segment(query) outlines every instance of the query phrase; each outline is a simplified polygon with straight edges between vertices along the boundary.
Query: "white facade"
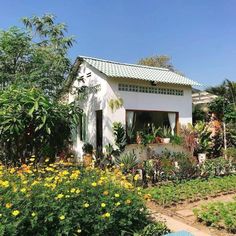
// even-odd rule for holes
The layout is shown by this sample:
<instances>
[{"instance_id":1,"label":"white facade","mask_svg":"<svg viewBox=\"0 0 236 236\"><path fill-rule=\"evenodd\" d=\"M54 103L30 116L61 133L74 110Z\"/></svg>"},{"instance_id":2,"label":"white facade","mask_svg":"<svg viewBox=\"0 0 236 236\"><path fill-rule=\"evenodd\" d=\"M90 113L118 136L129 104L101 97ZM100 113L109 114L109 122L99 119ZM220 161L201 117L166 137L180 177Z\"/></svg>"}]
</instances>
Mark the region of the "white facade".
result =
<instances>
[{"instance_id":1,"label":"white facade","mask_svg":"<svg viewBox=\"0 0 236 236\"><path fill-rule=\"evenodd\" d=\"M130 84L144 86L151 86L150 81L121 78L110 78L91 66L87 62L83 62L80 67L78 75L79 77L84 76L84 83L80 85L92 86L99 85L100 87L98 92L89 94L87 98L81 103L81 107L83 108L86 115L87 131L87 137L85 141L90 143L96 148L96 110L103 110L103 147L109 143L114 144L114 139L112 129L113 122L120 122L124 125L126 125L126 110L160 111L171 112L178 112L178 120L181 125L185 125L192 122L192 91L191 86L159 83L156 86L160 88L173 89L180 89L184 92L182 96L161 94L146 93L125 91L121 91L117 88L119 84ZM118 98L122 98L124 103L122 107L113 112L112 111L108 104L110 99L116 99ZM79 156L82 156L82 148L84 141L81 141L78 134L75 145L75 149ZM74 100L74 95L70 94L69 97L70 102ZM76 80L72 86L78 86L78 82Z\"/></svg>"}]
</instances>

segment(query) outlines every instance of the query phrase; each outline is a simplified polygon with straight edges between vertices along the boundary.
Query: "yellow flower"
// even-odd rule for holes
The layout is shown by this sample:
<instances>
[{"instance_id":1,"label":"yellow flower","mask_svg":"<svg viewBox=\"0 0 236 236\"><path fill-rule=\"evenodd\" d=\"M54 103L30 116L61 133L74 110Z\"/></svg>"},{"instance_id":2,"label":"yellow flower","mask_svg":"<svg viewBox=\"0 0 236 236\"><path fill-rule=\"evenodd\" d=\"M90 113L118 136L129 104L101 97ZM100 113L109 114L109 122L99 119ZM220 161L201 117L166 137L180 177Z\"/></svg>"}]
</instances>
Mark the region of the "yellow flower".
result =
<instances>
[{"instance_id":1,"label":"yellow flower","mask_svg":"<svg viewBox=\"0 0 236 236\"><path fill-rule=\"evenodd\" d=\"M64 197L64 195L62 194L58 194L56 198L56 199L60 199Z\"/></svg>"},{"instance_id":2,"label":"yellow flower","mask_svg":"<svg viewBox=\"0 0 236 236\"><path fill-rule=\"evenodd\" d=\"M137 181L139 178L139 174L137 174L134 176L134 180Z\"/></svg>"},{"instance_id":3,"label":"yellow flower","mask_svg":"<svg viewBox=\"0 0 236 236\"><path fill-rule=\"evenodd\" d=\"M78 190L77 188L76 193L79 194L80 192L79 188Z\"/></svg>"},{"instance_id":4,"label":"yellow flower","mask_svg":"<svg viewBox=\"0 0 236 236\"><path fill-rule=\"evenodd\" d=\"M118 202L114 205L118 206L122 203Z\"/></svg>"},{"instance_id":5,"label":"yellow flower","mask_svg":"<svg viewBox=\"0 0 236 236\"><path fill-rule=\"evenodd\" d=\"M115 194L116 199L117 198L121 196L119 194Z\"/></svg>"},{"instance_id":6,"label":"yellow flower","mask_svg":"<svg viewBox=\"0 0 236 236\"><path fill-rule=\"evenodd\" d=\"M79 229L78 228L77 233L81 233L82 231L83 230Z\"/></svg>"},{"instance_id":7,"label":"yellow flower","mask_svg":"<svg viewBox=\"0 0 236 236\"><path fill-rule=\"evenodd\" d=\"M30 158L29 160L32 162L36 161L35 160L35 158Z\"/></svg>"},{"instance_id":8,"label":"yellow flower","mask_svg":"<svg viewBox=\"0 0 236 236\"><path fill-rule=\"evenodd\" d=\"M22 188L20 191L23 193L27 192L26 191L26 188Z\"/></svg>"},{"instance_id":9,"label":"yellow flower","mask_svg":"<svg viewBox=\"0 0 236 236\"><path fill-rule=\"evenodd\" d=\"M101 203L101 207L105 208L104 207L107 205L105 203Z\"/></svg>"},{"instance_id":10,"label":"yellow flower","mask_svg":"<svg viewBox=\"0 0 236 236\"><path fill-rule=\"evenodd\" d=\"M120 166L123 167L124 165L124 163L121 163Z\"/></svg>"},{"instance_id":11,"label":"yellow flower","mask_svg":"<svg viewBox=\"0 0 236 236\"><path fill-rule=\"evenodd\" d=\"M9 209L10 208L12 207L12 204L10 203L6 203L5 207Z\"/></svg>"},{"instance_id":12,"label":"yellow flower","mask_svg":"<svg viewBox=\"0 0 236 236\"><path fill-rule=\"evenodd\" d=\"M9 187L9 181L1 181L0 179L0 184L1 186L6 188Z\"/></svg>"},{"instance_id":13,"label":"yellow flower","mask_svg":"<svg viewBox=\"0 0 236 236\"><path fill-rule=\"evenodd\" d=\"M11 167L10 172L12 175L15 171L15 169L13 168L12 169Z\"/></svg>"},{"instance_id":14,"label":"yellow flower","mask_svg":"<svg viewBox=\"0 0 236 236\"><path fill-rule=\"evenodd\" d=\"M110 217L110 213L106 212L108 213L103 214L103 217L109 218Z\"/></svg>"},{"instance_id":15,"label":"yellow flower","mask_svg":"<svg viewBox=\"0 0 236 236\"><path fill-rule=\"evenodd\" d=\"M36 213L34 212L30 215L33 217L37 216L36 215Z\"/></svg>"},{"instance_id":16,"label":"yellow flower","mask_svg":"<svg viewBox=\"0 0 236 236\"><path fill-rule=\"evenodd\" d=\"M95 183L94 181L91 185L94 187L98 186L97 185L96 181Z\"/></svg>"},{"instance_id":17,"label":"yellow flower","mask_svg":"<svg viewBox=\"0 0 236 236\"><path fill-rule=\"evenodd\" d=\"M47 158L46 160L45 158L45 162L49 162L49 158Z\"/></svg>"},{"instance_id":18,"label":"yellow flower","mask_svg":"<svg viewBox=\"0 0 236 236\"><path fill-rule=\"evenodd\" d=\"M20 214L20 211L16 210L15 209L12 213L13 216L16 216Z\"/></svg>"},{"instance_id":19,"label":"yellow flower","mask_svg":"<svg viewBox=\"0 0 236 236\"><path fill-rule=\"evenodd\" d=\"M131 202L130 198L129 200L128 198L126 201L126 204L130 204Z\"/></svg>"},{"instance_id":20,"label":"yellow flower","mask_svg":"<svg viewBox=\"0 0 236 236\"><path fill-rule=\"evenodd\" d=\"M60 221L61 220L64 220L66 218L64 217L66 216L63 215L59 216Z\"/></svg>"},{"instance_id":21,"label":"yellow flower","mask_svg":"<svg viewBox=\"0 0 236 236\"><path fill-rule=\"evenodd\" d=\"M73 193L77 190L74 188L73 188L69 191L72 193Z\"/></svg>"},{"instance_id":22,"label":"yellow flower","mask_svg":"<svg viewBox=\"0 0 236 236\"><path fill-rule=\"evenodd\" d=\"M85 203L84 206L86 208L88 208L90 205L87 203Z\"/></svg>"},{"instance_id":23,"label":"yellow flower","mask_svg":"<svg viewBox=\"0 0 236 236\"><path fill-rule=\"evenodd\" d=\"M108 191L104 191L103 194L104 196L105 194L105 196L109 194L109 192Z\"/></svg>"}]
</instances>

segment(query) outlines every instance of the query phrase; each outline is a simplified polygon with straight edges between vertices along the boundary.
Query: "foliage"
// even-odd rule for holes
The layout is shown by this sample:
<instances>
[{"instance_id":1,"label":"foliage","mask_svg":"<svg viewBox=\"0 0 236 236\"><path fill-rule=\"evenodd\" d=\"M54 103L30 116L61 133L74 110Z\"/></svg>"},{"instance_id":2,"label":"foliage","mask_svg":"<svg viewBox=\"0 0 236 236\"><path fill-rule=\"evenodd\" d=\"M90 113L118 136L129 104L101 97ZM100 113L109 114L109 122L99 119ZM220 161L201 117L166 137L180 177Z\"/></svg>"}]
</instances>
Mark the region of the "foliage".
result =
<instances>
[{"instance_id":1,"label":"foliage","mask_svg":"<svg viewBox=\"0 0 236 236\"><path fill-rule=\"evenodd\" d=\"M137 167L137 166L139 162L136 155L134 153L128 152L124 152L126 153L123 153L118 157L115 158L115 164L119 165L122 170L124 173L128 173L128 172L132 171L133 168Z\"/></svg>"},{"instance_id":2,"label":"foliage","mask_svg":"<svg viewBox=\"0 0 236 236\"><path fill-rule=\"evenodd\" d=\"M64 36L67 28L64 24L59 24L55 23L55 17L47 14L41 17L24 18L23 21L25 29L13 27L8 30L0 32L0 82L4 88L12 84L18 84L29 87L35 86L40 88L47 94L54 97L62 87L65 78L69 72L71 66L70 61L67 55L69 49L73 43L73 38Z\"/></svg>"},{"instance_id":3,"label":"foliage","mask_svg":"<svg viewBox=\"0 0 236 236\"><path fill-rule=\"evenodd\" d=\"M24 165L18 168L11 168L7 169L1 165L0 190L1 197L0 200L1 207L0 214L0 234L4 236L7 235L99 235L120 235L124 232L130 232L129 236L135 231L139 231L148 225L149 221L147 217L147 212L141 194L140 196L118 169L113 172L90 168L80 169L70 165L70 163L65 164L59 163L47 165L43 164L39 169L34 164L32 157L28 166ZM158 228L163 231L164 226Z\"/></svg>"},{"instance_id":4,"label":"foliage","mask_svg":"<svg viewBox=\"0 0 236 236\"><path fill-rule=\"evenodd\" d=\"M183 143L183 137L180 136L175 134L176 135L172 135L171 138L171 143L174 145L182 145Z\"/></svg>"},{"instance_id":5,"label":"foliage","mask_svg":"<svg viewBox=\"0 0 236 236\"><path fill-rule=\"evenodd\" d=\"M108 103L110 108L112 112L116 112L115 111L123 106L123 102L124 103L122 98L117 98L119 99L110 99Z\"/></svg>"},{"instance_id":6,"label":"foliage","mask_svg":"<svg viewBox=\"0 0 236 236\"><path fill-rule=\"evenodd\" d=\"M236 163L236 148L234 147L228 147L230 148L226 148L228 149L224 151L225 156L226 154L227 159L233 162L234 163Z\"/></svg>"},{"instance_id":7,"label":"foliage","mask_svg":"<svg viewBox=\"0 0 236 236\"><path fill-rule=\"evenodd\" d=\"M218 97L212 101L208 106L209 108L209 112L214 113L216 114L217 118L221 119L219 120L223 120L227 123L228 122L232 122L236 123L236 104L231 103L226 99L223 97Z\"/></svg>"},{"instance_id":8,"label":"foliage","mask_svg":"<svg viewBox=\"0 0 236 236\"><path fill-rule=\"evenodd\" d=\"M200 166L201 177L202 176L209 177L209 176L213 177L215 176L226 175L231 173L234 171L234 167L231 162L231 161L225 159L221 157L213 159L206 160L204 163L203 162Z\"/></svg>"},{"instance_id":9,"label":"foliage","mask_svg":"<svg viewBox=\"0 0 236 236\"><path fill-rule=\"evenodd\" d=\"M70 141L70 136L71 132L77 124L78 117L80 113L80 109L76 107L73 103L69 105L64 105L52 100L41 92L39 89L33 88L28 89L11 86L7 89L0 92L0 105L1 109L0 114L0 145L3 153L2 160L4 163L8 164L12 162L16 164L21 159L23 163L25 158L31 155L36 155L38 158L46 156L53 157L61 151Z\"/></svg>"},{"instance_id":10,"label":"foliage","mask_svg":"<svg viewBox=\"0 0 236 236\"><path fill-rule=\"evenodd\" d=\"M133 234L135 235L133 236L160 236L165 235L169 233L170 233L170 231L166 226L164 223L160 222L155 222L157 223L153 223L146 226L141 232Z\"/></svg>"},{"instance_id":11,"label":"foliage","mask_svg":"<svg viewBox=\"0 0 236 236\"><path fill-rule=\"evenodd\" d=\"M162 130L161 131L161 137L166 138L171 138L172 134L171 133L171 128L166 126L163 126Z\"/></svg>"},{"instance_id":12,"label":"foliage","mask_svg":"<svg viewBox=\"0 0 236 236\"><path fill-rule=\"evenodd\" d=\"M194 130L193 127L194 126L188 125L186 126L182 126L180 132L180 137L182 137L183 141L183 147L193 155L195 148L196 150L197 144L196 135Z\"/></svg>"},{"instance_id":13,"label":"foliage","mask_svg":"<svg viewBox=\"0 0 236 236\"><path fill-rule=\"evenodd\" d=\"M215 87L211 87L207 89L208 92L218 96L226 98L230 103L235 104L236 104L236 82L225 79L221 85Z\"/></svg>"},{"instance_id":14,"label":"foliage","mask_svg":"<svg viewBox=\"0 0 236 236\"><path fill-rule=\"evenodd\" d=\"M85 143L82 148L84 154L93 154L93 145L89 143Z\"/></svg>"},{"instance_id":15,"label":"foliage","mask_svg":"<svg viewBox=\"0 0 236 236\"><path fill-rule=\"evenodd\" d=\"M197 122L193 128L194 128L194 132L196 133L197 137L197 144L196 151L199 153L208 153L210 149L211 141L210 139L211 131L209 131L207 127L205 122L200 121L198 122Z\"/></svg>"},{"instance_id":16,"label":"foliage","mask_svg":"<svg viewBox=\"0 0 236 236\"><path fill-rule=\"evenodd\" d=\"M138 64L146 66L157 67L162 68L166 68L181 75L184 75L174 67L171 62L171 58L169 56L165 55L155 55L157 56L152 56L140 59L138 62Z\"/></svg>"},{"instance_id":17,"label":"foliage","mask_svg":"<svg viewBox=\"0 0 236 236\"><path fill-rule=\"evenodd\" d=\"M204 106L201 104L195 104L197 105L193 105L193 114L192 112L193 120L193 124L194 124L198 121L206 121L207 119L207 115L204 109Z\"/></svg>"},{"instance_id":18,"label":"foliage","mask_svg":"<svg viewBox=\"0 0 236 236\"><path fill-rule=\"evenodd\" d=\"M114 122L113 125L113 134L115 138L115 143L118 148L120 152L123 152L127 143L126 137L126 133L124 128L122 124L119 122Z\"/></svg>"},{"instance_id":19,"label":"foliage","mask_svg":"<svg viewBox=\"0 0 236 236\"><path fill-rule=\"evenodd\" d=\"M202 205L199 209L194 209L194 212L197 217L199 221L204 222L207 226L211 226L216 227L221 229L223 228L227 230L232 233L236 233L236 218L235 214L236 210L236 201L231 201L233 202L218 202L210 203L206 205Z\"/></svg>"},{"instance_id":20,"label":"foliage","mask_svg":"<svg viewBox=\"0 0 236 236\"><path fill-rule=\"evenodd\" d=\"M219 193L236 192L236 175L230 175L230 176L210 178L206 180L202 179L189 180L189 181L177 183L170 183L156 187L153 187L145 190L145 192L151 194L152 198L159 204L164 206L168 206L171 204L179 203L187 200L190 201L196 201L210 196L214 196Z\"/></svg>"}]
</instances>

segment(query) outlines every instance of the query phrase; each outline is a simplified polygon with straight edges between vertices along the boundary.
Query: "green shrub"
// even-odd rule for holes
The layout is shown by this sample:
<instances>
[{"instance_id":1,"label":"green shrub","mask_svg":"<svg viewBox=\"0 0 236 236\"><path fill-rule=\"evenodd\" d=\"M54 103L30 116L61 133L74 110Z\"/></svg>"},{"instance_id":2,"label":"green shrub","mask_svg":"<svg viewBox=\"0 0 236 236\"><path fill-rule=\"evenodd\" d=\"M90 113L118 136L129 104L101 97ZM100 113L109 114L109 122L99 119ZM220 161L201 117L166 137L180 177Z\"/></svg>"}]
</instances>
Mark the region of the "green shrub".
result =
<instances>
[{"instance_id":1,"label":"green shrub","mask_svg":"<svg viewBox=\"0 0 236 236\"><path fill-rule=\"evenodd\" d=\"M78 170L77 168L70 166L66 169L58 164L51 164L42 168L30 167L25 165L18 169L12 168L7 170L1 166L0 183L0 235L4 236L13 235L22 235L26 236L37 235L43 236L58 235L121 235L122 232L131 232L142 230L149 222L147 212L142 198L125 178L118 169L112 172L89 168Z\"/></svg>"},{"instance_id":2,"label":"green shrub","mask_svg":"<svg viewBox=\"0 0 236 236\"><path fill-rule=\"evenodd\" d=\"M73 103L69 105L65 105L51 99L42 93L42 91L36 88L20 88L12 86L0 92L0 148L3 153L0 160L6 164L13 163L15 164L21 161L24 163L26 157L33 155L36 155L38 158L46 156L53 157L64 149L70 141L72 129L77 125L78 116L81 112Z\"/></svg>"},{"instance_id":3,"label":"green shrub","mask_svg":"<svg viewBox=\"0 0 236 236\"><path fill-rule=\"evenodd\" d=\"M165 224L161 222L156 222L158 223L153 223L146 226L140 233L137 233L133 236L160 236L165 235L171 231L166 227L166 225Z\"/></svg>"}]
</instances>

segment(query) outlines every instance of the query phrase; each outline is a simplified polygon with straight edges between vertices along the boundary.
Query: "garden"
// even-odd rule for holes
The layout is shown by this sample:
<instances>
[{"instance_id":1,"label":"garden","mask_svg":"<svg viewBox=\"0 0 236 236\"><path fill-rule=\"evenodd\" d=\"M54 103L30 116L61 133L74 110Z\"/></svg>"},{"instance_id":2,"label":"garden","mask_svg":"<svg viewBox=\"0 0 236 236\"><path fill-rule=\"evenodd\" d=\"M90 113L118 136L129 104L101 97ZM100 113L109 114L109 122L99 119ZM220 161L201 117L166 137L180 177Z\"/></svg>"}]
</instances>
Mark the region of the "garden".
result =
<instances>
[{"instance_id":1,"label":"garden","mask_svg":"<svg viewBox=\"0 0 236 236\"><path fill-rule=\"evenodd\" d=\"M97 88L83 86L74 91L78 98L72 103L68 103L66 77L70 80L77 76L68 57L68 50L72 47L74 39L66 36L66 25L55 22L54 16L46 15L42 17L23 18L24 29L13 27L0 33L0 80L1 84L0 101L0 235L111 235L138 236L165 235L170 232L165 222L153 220L150 211L150 206L156 208L161 213L169 215L186 205L194 206L194 221L217 229L214 234L219 235L219 229L234 234L236 233L235 203L236 185L236 110L235 106L236 83L226 80L222 86L210 88L209 92L216 94L217 98L207 104L194 107L193 125L182 127L176 133L168 126L139 122L143 125L142 130L136 130L131 126L127 129L119 122L113 123L114 144L108 144L104 150L96 150L89 142L83 145L83 160L78 162L72 146L77 130L83 119L83 113L79 103L91 92L95 93ZM120 101L110 101L111 109L119 109ZM204 206L204 201L212 201L212 199L222 200ZM230 202L223 201L226 196L230 196ZM138 114L141 118L144 114Z\"/></svg>"}]
</instances>

